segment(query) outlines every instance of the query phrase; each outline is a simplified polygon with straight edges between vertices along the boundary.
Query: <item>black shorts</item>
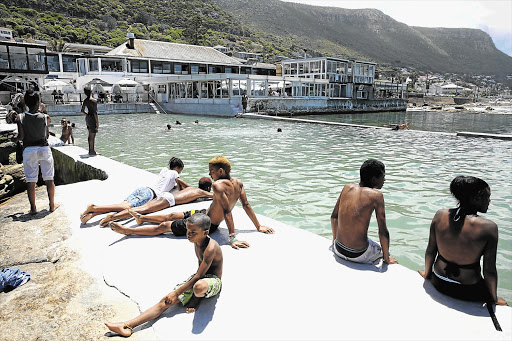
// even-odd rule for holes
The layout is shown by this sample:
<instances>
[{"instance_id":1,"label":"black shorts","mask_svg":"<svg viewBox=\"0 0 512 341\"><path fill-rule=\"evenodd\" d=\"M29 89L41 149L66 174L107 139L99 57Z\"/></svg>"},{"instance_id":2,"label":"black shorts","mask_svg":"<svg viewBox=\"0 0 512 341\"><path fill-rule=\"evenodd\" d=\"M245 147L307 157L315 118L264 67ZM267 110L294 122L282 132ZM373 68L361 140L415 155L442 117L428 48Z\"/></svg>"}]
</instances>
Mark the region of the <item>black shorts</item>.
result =
<instances>
[{"instance_id":1,"label":"black shorts","mask_svg":"<svg viewBox=\"0 0 512 341\"><path fill-rule=\"evenodd\" d=\"M171 227L172 233L176 236L185 236L187 231L186 227L186 223L188 219L192 214L199 213L206 213L206 209L201 209L203 210L194 210L182 212L184 213L184 219L179 219L175 221L172 222ZM215 232L218 228L219 225L213 224L211 224L210 229L210 233L211 233Z\"/></svg>"},{"instance_id":2,"label":"black shorts","mask_svg":"<svg viewBox=\"0 0 512 341\"><path fill-rule=\"evenodd\" d=\"M468 285L459 284L446 281L438 277L433 273L431 276L431 282L436 289L440 292L446 295L459 299L469 301L486 302L491 297L489 293L488 289L482 277L476 284Z\"/></svg>"}]
</instances>

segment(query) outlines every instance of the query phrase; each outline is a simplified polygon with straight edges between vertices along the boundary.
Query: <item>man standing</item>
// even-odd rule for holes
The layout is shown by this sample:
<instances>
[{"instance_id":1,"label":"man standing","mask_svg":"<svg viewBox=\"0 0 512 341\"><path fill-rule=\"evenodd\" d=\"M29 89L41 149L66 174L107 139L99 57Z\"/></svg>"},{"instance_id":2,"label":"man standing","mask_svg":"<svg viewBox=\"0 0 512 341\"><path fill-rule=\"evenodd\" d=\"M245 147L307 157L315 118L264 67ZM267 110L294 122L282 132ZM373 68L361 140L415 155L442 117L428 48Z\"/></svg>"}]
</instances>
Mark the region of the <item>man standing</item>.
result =
<instances>
[{"instance_id":1,"label":"man standing","mask_svg":"<svg viewBox=\"0 0 512 341\"><path fill-rule=\"evenodd\" d=\"M99 125L97 110L97 100L92 97L92 92L90 88L85 88L84 92L87 97L83 102L81 112L86 115L86 125L89 133L88 137L89 153L90 156L95 156L97 154L94 147L95 141L95 136L98 131ZM87 108L87 111L84 110Z\"/></svg>"},{"instance_id":2,"label":"man standing","mask_svg":"<svg viewBox=\"0 0 512 341\"><path fill-rule=\"evenodd\" d=\"M333 250L335 254L343 259L359 263L372 263L383 257L384 263L393 264L397 263L396 259L389 255L389 233L386 225L384 199L382 193L377 190L382 188L385 180L385 165L378 160L370 159L364 162L360 169L360 184L345 184L331 215L331 223L333 235ZM371 216L374 211L376 212L380 241L381 245L369 239L367 235Z\"/></svg>"},{"instance_id":3,"label":"man standing","mask_svg":"<svg viewBox=\"0 0 512 341\"><path fill-rule=\"evenodd\" d=\"M244 92L241 99L243 111L244 115L246 112L248 100L248 98L245 92Z\"/></svg>"},{"instance_id":4,"label":"man standing","mask_svg":"<svg viewBox=\"0 0 512 341\"><path fill-rule=\"evenodd\" d=\"M52 153L47 140L49 132L48 130L49 116L38 111L40 104L40 95L29 88L24 97L24 102L30 111L20 114L17 121L18 129L18 140L23 141L24 150L23 153L23 163L27 186L27 192L30 204L30 214L36 214L35 193L36 184L38 179L39 167L41 167L42 176L47 188L50 212L54 211L60 206L54 202L55 187L54 182L54 162Z\"/></svg>"}]
</instances>

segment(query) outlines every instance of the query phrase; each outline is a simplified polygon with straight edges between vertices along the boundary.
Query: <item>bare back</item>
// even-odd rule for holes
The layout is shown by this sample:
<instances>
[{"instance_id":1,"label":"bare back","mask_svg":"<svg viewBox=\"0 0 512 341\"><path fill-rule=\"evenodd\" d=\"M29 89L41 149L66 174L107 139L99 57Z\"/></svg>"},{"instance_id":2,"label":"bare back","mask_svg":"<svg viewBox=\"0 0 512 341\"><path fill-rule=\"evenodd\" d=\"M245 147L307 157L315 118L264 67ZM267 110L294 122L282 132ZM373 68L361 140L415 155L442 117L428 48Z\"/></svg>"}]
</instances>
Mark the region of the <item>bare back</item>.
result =
<instances>
[{"instance_id":1,"label":"bare back","mask_svg":"<svg viewBox=\"0 0 512 341\"><path fill-rule=\"evenodd\" d=\"M384 215L384 203L382 193L375 189L367 187L363 187L357 184L347 184L343 189L334 210L337 209L338 223L336 234L336 239L343 244L354 249L362 249L366 247L368 243L368 238L367 234L369 225L373 211L378 210L378 221L379 215ZM382 213L380 210L382 206Z\"/></svg>"},{"instance_id":2,"label":"bare back","mask_svg":"<svg viewBox=\"0 0 512 341\"><path fill-rule=\"evenodd\" d=\"M235 177L230 179L220 179L214 182L212 186L213 192L213 201L208 211L209 216L212 224L220 224L224 219L225 214L230 213L243 192L243 183Z\"/></svg>"},{"instance_id":3,"label":"bare back","mask_svg":"<svg viewBox=\"0 0 512 341\"><path fill-rule=\"evenodd\" d=\"M173 193L173 194L175 201L175 205L178 205L192 202L193 201L203 197L212 198L213 194L211 193L195 187L187 187L180 191Z\"/></svg>"},{"instance_id":4,"label":"bare back","mask_svg":"<svg viewBox=\"0 0 512 341\"><path fill-rule=\"evenodd\" d=\"M457 228L450 224L450 210L446 209L437 212L433 220L433 224L438 251L440 255L450 262L460 265L465 265L479 263L482 256L484 256L484 268L488 260L495 264L496 248L489 250L495 244L493 241L495 235L497 239L497 228L496 224L489 220L479 216L469 215L465 217L462 227ZM470 284L477 281L480 276L480 268L474 269L460 269L460 274L453 279L458 280L465 284ZM436 272L442 275L446 275L445 270L447 264L439 258L435 265Z\"/></svg>"}]
</instances>

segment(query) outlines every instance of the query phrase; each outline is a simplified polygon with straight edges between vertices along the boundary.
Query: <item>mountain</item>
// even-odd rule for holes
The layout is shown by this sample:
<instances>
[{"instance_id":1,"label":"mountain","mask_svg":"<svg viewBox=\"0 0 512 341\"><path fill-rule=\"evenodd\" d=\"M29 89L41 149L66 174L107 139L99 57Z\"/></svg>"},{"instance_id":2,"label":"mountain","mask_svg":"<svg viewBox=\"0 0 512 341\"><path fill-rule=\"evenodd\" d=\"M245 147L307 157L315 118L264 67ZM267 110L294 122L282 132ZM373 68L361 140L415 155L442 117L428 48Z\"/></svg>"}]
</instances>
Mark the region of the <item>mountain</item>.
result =
<instances>
[{"instance_id":1,"label":"mountain","mask_svg":"<svg viewBox=\"0 0 512 341\"><path fill-rule=\"evenodd\" d=\"M489 36L481 30L413 27L399 22L376 9L348 9L314 6L270 0L91 0L85 2L77 0L3 0L0 4L0 27L12 28L18 37L52 40L55 47L59 41L115 46L119 45L125 41L126 32L132 32L138 38L212 46L220 44L231 47L236 50L260 53L267 57L278 55L293 57L303 57L305 49L309 56L326 56L374 61L381 66L406 67L425 72L490 75L494 75L497 80L504 80L512 68L512 58L497 49Z\"/></svg>"},{"instance_id":2,"label":"mountain","mask_svg":"<svg viewBox=\"0 0 512 341\"><path fill-rule=\"evenodd\" d=\"M334 7L322 7L271 0L213 0L214 3L231 14L242 23L263 34L303 42L302 46L307 46L312 55L320 54L344 58L362 58L394 66L410 67L423 71L495 75L502 79L512 70L512 58L496 48L490 36L481 30L460 28L459 29L412 27L397 21L376 9L346 9Z\"/></svg>"}]
</instances>

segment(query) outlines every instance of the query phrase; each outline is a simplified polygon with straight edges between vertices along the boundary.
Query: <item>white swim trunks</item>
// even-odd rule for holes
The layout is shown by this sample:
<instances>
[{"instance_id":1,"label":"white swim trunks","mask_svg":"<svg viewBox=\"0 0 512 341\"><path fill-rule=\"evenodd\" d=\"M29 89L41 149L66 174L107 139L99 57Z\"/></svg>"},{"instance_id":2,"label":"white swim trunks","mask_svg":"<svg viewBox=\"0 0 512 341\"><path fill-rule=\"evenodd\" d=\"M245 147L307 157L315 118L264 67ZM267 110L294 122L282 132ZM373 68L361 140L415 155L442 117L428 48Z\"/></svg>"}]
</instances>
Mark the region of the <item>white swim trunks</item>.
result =
<instances>
[{"instance_id":1,"label":"white swim trunks","mask_svg":"<svg viewBox=\"0 0 512 341\"><path fill-rule=\"evenodd\" d=\"M333 252L338 256L343 259L358 263L367 263L371 264L383 257L383 253L380 244L369 239L368 238L368 243L369 243L368 247L364 253L359 256L350 258L340 252L348 253L353 252L357 252L357 250L351 249L340 243L336 239L333 245Z\"/></svg>"},{"instance_id":2,"label":"white swim trunks","mask_svg":"<svg viewBox=\"0 0 512 341\"><path fill-rule=\"evenodd\" d=\"M171 207L175 205L175 199L172 193L168 192L164 192L160 194L159 193L158 198L163 198L167 200L169 204L169 207Z\"/></svg>"},{"instance_id":3,"label":"white swim trunks","mask_svg":"<svg viewBox=\"0 0 512 341\"><path fill-rule=\"evenodd\" d=\"M31 146L25 148L23 152L23 163L26 182L37 182L39 170L39 165L41 168L41 173L44 181L53 180L54 178L54 162L52 152L50 146Z\"/></svg>"}]
</instances>

